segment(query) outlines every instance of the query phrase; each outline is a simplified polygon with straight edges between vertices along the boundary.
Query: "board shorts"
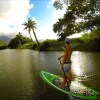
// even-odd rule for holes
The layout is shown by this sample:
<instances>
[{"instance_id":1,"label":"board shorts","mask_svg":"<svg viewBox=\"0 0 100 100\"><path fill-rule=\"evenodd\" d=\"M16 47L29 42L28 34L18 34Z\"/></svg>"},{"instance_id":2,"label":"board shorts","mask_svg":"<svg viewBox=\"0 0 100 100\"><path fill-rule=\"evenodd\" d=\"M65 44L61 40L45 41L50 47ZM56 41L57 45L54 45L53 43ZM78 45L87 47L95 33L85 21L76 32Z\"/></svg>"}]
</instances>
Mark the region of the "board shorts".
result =
<instances>
[{"instance_id":1,"label":"board shorts","mask_svg":"<svg viewBox=\"0 0 100 100\"><path fill-rule=\"evenodd\" d=\"M67 74L71 71L71 62L67 62L63 65L63 69L66 75Z\"/></svg>"}]
</instances>

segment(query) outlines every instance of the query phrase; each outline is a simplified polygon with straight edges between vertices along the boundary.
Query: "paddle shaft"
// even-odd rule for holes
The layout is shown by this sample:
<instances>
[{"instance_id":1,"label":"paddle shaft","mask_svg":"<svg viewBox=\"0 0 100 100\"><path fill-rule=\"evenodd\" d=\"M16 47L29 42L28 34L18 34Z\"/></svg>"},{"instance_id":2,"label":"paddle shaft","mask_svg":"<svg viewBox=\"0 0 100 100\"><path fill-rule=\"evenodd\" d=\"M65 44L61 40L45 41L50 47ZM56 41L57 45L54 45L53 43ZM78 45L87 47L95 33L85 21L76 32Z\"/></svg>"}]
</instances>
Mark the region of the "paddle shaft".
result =
<instances>
[{"instance_id":1,"label":"paddle shaft","mask_svg":"<svg viewBox=\"0 0 100 100\"><path fill-rule=\"evenodd\" d=\"M64 74L64 76L66 80L67 84L68 84L67 78L64 71L63 66L62 69L62 70ZM62 60L58 60L60 61L60 65L62 66L61 61Z\"/></svg>"}]
</instances>

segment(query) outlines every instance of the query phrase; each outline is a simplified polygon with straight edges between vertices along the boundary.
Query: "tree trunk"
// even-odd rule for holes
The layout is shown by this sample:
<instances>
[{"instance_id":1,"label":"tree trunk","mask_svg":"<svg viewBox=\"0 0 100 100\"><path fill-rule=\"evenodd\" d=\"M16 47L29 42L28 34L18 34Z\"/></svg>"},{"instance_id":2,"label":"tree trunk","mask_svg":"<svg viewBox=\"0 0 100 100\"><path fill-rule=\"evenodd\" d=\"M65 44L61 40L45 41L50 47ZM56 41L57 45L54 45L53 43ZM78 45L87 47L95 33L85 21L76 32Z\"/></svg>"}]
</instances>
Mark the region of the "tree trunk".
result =
<instances>
[{"instance_id":1,"label":"tree trunk","mask_svg":"<svg viewBox=\"0 0 100 100\"><path fill-rule=\"evenodd\" d=\"M38 44L39 46L39 43L35 33L33 29L32 28L33 32L33 33L35 37L36 41Z\"/></svg>"},{"instance_id":2,"label":"tree trunk","mask_svg":"<svg viewBox=\"0 0 100 100\"><path fill-rule=\"evenodd\" d=\"M33 42L31 35L29 31L30 38Z\"/></svg>"}]
</instances>

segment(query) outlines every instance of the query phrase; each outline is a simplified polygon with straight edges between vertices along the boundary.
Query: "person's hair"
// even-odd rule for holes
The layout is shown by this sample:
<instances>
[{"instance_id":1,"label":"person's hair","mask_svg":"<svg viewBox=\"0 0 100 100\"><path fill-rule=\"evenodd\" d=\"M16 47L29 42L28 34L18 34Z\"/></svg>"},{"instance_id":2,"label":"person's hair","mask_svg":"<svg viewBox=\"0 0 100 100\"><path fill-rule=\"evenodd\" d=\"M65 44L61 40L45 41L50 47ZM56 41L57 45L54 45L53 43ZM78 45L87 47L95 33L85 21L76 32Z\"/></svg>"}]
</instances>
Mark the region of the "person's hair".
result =
<instances>
[{"instance_id":1,"label":"person's hair","mask_svg":"<svg viewBox=\"0 0 100 100\"><path fill-rule=\"evenodd\" d=\"M70 39L69 38L65 38L65 43L70 44Z\"/></svg>"},{"instance_id":2,"label":"person's hair","mask_svg":"<svg viewBox=\"0 0 100 100\"><path fill-rule=\"evenodd\" d=\"M70 44L70 42L67 42L65 43Z\"/></svg>"}]
</instances>

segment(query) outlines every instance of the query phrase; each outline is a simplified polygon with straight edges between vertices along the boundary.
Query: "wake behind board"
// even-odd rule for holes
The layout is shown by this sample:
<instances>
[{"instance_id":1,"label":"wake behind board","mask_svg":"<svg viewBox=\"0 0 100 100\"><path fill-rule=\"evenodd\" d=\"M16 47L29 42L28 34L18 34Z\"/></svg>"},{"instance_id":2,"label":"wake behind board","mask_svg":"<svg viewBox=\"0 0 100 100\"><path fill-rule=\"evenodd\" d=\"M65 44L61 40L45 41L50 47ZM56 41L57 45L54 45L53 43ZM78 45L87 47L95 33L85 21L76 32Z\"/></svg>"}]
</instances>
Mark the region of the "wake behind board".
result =
<instances>
[{"instance_id":1,"label":"wake behind board","mask_svg":"<svg viewBox=\"0 0 100 100\"><path fill-rule=\"evenodd\" d=\"M77 81L72 81L70 87L70 91L68 91L59 87L59 84L62 84L63 80L63 78L58 76L51 73L45 72L46 71L41 71L40 74L41 78L47 83L51 86L64 93L74 96L80 98L93 100L91 99L97 99L97 96L99 93L95 91L94 90L89 88L85 86L81 83L80 83Z\"/></svg>"}]
</instances>

